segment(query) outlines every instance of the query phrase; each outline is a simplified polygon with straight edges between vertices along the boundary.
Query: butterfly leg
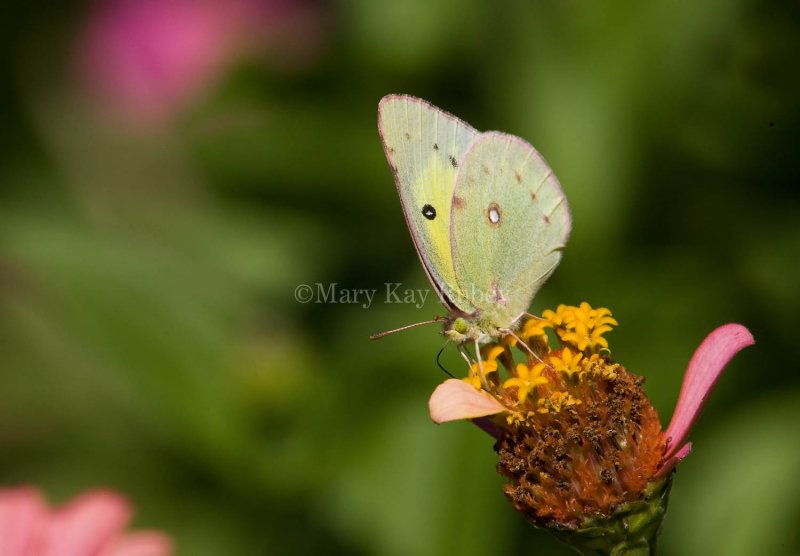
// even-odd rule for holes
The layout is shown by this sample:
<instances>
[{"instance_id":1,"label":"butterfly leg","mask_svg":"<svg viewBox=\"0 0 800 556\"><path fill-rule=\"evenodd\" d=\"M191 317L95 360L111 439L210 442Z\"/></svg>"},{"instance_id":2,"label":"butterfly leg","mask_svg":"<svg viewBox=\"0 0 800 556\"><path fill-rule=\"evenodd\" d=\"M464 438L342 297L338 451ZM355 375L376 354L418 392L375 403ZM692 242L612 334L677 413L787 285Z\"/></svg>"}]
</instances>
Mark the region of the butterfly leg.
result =
<instances>
[{"instance_id":1,"label":"butterfly leg","mask_svg":"<svg viewBox=\"0 0 800 556\"><path fill-rule=\"evenodd\" d=\"M482 385L486 385L482 362L480 358L480 351L476 341L476 354L474 362L467 348L463 344L458 346L458 350L462 357L467 363L469 370L469 377L479 376ZM476 373L476 368L477 366L478 372Z\"/></svg>"},{"instance_id":2,"label":"butterfly leg","mask_svg":"<svg viewBox=\"0 0 800 556\"><path fill-rule=\"evenodd\" d=\"M459 345L457 348L459 353L465 361L466 362L468 366L472 366L472 362L469 354L463 346Z\"/></svg>"},{"instance_id":3,"label":"butterfly leg","mask_svg":"<svg viewBox=\"0 0 800 556\"><path fill-rule=\"evenodd\" d=\"M535 320L540 321L546 320L546 319L528 312L524 312L523 315Z\"/></svg>"},{"instance_id":4,"label":"butterfly leg","mask_svg":"<svg viewBox=\"0 0 800 556\"><path fill-rule=\"evenodd\" d=\"M480 346L477 337L474 341L475 351L475 356L477 360L480 374L481 382L484 386L488 386L483 366L483 362L481 356L480 350Z\"/></svg>"},{"instance_id":5,"label":"butterfly leg","mask_svg":"<svg viewBox=\"0 0 800 556\"><path fill-rule=\"evenodd\" d=\"M523 347L525 351L526 351L536 360L541 363L545 363L525 342L510 329L501 329L501 331L510 335L516 339L519 345Z\"/></svg>"}]
</instances>

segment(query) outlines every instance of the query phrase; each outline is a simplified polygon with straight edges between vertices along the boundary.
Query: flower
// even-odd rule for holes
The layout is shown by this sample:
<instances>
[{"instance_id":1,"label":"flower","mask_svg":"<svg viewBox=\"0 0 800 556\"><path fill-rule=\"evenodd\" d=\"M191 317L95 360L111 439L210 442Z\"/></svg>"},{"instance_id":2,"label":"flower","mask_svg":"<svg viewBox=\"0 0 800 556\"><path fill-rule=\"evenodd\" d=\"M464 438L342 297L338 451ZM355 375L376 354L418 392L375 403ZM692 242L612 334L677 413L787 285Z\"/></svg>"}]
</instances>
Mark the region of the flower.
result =
<instances>
[{"instance_id":1,"label":"flower","mask_svg":"<svg viewBox=\"0 0 800 556\"><path fill-rule=\"evenodd\" d=\"M317 3L306 0L100 0L90 13L78 40L77 67L88 89L132 124L157 124L165 121L209 91L237 56L254 51L273 51L282 63L302 62L319 49L321 20Z\"/></svg>"},{"instance_id":2,"label":"flower","mask_svg":"<svg viewBox=\"0 0 800 556\"><path fill-rule=\"evenodd\" d=\"M692 444L686 441L691 428L725 366L738 351L754 343L751 333L739 324L727 324L715 330L700 344L687 369L679 399L670 425L663 433L658 415L642 389L643 380L612 360L606 335L617 323L607 308L595 309L585 302L576 307L564 305L523 322L519 334L484 347L481 354L492 354L494 381L449 379L434 390L429 403L431 416L436 423L469 418L496 438L495 448L499 456L498 471L508 479L505 492L515 508L537 526L546 527L570 543L604 553L639 546L651 546L664 514L674 467L689 454ZM503 363L509 378L501 381L497 361ZM558 340L558 346L551 348L548 328ZM486 364L479 361L472 365L473 370ZM514 364L514 355L525 360Z\"/></svg>"},{"instance_id":3,"label":"flower","mask_svg":"<svg viewBox=\"0 0 800 556\"><path fill-rule=\"evenodd\" d=\"M743 348L754 344L754 339L751 334L744 326L737 324L727 324L716 329L705 338L692 357L686 371L677 404L670 423L665 434L666 445L659 476L665 475L679 462L687 456L691 450L691 442L684 443L692 427L726 365Z\"/></svg>"},{"instance_id":4,"label":"flower","mask_svg":"<svg viewBox=\"0 0 800 556\"><path fill-rule=\"evenodd\" d=\"M546 367L544 363L538 363L531 368L529 365L523 364L517 365L516 372L516 376L508 379L503 384L503 389L517 388L517 399L520 404L524 403L530 393L536 386L547 383L548 379L540 375Z\"/></svg>"},{"instance_id":5,"label":"flower","mask_svg":"<svg viewBox=\"0 0 800 556\"><path fill-rule=\"evenodd\" d=\"M32 487L0 489L0 555L5 556L166 556L172 553L172 543L163 533L148 531L125 534L123 530L132 513L129 503L117 493L101 490L88 491L59 508L50 509L39 491Z\"/></svg>"}]
</instances>

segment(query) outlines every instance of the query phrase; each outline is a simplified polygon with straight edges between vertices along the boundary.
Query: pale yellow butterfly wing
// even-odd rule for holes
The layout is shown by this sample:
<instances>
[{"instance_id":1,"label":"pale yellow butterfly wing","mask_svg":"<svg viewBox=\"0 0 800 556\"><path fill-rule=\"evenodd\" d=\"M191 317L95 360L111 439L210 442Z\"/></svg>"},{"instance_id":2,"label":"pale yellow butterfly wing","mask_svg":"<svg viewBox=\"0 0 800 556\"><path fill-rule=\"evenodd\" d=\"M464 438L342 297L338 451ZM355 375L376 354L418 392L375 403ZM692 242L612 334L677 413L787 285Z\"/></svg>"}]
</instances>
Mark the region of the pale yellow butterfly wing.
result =
<instances>
[{"instance_id":1,"label":"pale yellow butterfly wing","mask_svg":"<svg viewBox=\"0 0 800 556\"><path fill-rule=\"evenodd\" d=\"M451 250L451 206L458 167L469 145L479 134L476 130L464 122L421 99L405 95L388 95L381 100L378 111L378 125L385 152L394 176L406 220L419 256L428 275L444 304L451 310L470 312L475 310L458 287Z\"/></svg>"},{"instance_id":2,"label":"pale yellow butterfly wing","mask_svg":"<svg viewBox=\"0 0 800 556\"><path fill-rule=\"evenodd\" d=\"M552 171L538 152L529 144L518 137L496 132L488 132L480 135L470 146L458 171L451 216L451 234L454 269L459 288L481 313L480 323L497 328L509 327L528 308L533 297L558 264L571 227L571 221L565 196Z\"/></svg>"}]
</instances>

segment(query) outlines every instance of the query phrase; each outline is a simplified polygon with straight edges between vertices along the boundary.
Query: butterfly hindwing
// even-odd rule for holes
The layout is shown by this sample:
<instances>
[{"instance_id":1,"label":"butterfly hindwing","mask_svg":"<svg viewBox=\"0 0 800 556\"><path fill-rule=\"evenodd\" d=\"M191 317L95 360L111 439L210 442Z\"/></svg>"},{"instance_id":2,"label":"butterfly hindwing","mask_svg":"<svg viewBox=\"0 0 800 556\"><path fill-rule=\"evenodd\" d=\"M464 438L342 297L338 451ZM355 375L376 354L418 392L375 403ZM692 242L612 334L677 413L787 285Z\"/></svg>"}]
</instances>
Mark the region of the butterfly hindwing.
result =
<instances>
[{"instance_id":1,"label":"butterfly hindwing","mask_svg":"<svg viewBox=\"0 0 800 556\"><path fill-rule=\"evenodd\" d=\"M571 228L571 221L565 197L557 180L539 153L530 145L518 137L496 132L487 132L480 135L470 146L458 171L452 204L451 227L451 245L455 274L459 288L471 304L480 310L486 322L497 327L508 327L526 310L536 292L557 266Z\"/></svg>"},{"instance_id":2,"label":"butterfly hindwing","mask_svg":"<svg viewBox=\"0 0 800 556\"><path fill-rule=\"evenodd\" d=\"M386 155L395 178L405 217L418 253L430 279L446 306L469 313L473 308L458 287L451 250L451 206L458 168L470 143L478 136L478 132L466 123L423 100L405 95L388 95L381 100L378 111L379 129Z\"/></svg>"}]
</instances>

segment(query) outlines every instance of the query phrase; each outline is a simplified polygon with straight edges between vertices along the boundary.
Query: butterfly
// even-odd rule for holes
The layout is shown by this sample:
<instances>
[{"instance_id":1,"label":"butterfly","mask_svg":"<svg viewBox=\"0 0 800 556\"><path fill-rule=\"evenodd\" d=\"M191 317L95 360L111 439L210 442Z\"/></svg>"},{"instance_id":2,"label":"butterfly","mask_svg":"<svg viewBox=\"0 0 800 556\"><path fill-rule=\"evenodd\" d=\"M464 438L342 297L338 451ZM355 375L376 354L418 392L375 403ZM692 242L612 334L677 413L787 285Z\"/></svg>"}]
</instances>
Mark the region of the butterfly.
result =
<instances>
[{"instance_id":1,"label":"butterfly","mask_svg":"<svg viewBox=\"0 0 800 556\"><path fill-rule=\"evenodd\" d=\"M471 341L482 345L513 332L538 290L557 267L571 229L571 220L566 199L558 181L540 154L522 138L496 131L480 132L465 122L424 100L406 95L386 95L378 105L378 126L385 153L395 181L407 224L422 265L449 315L425 322L444 322L444 335L460 344Z\"/></svg>"}]
</instances>

